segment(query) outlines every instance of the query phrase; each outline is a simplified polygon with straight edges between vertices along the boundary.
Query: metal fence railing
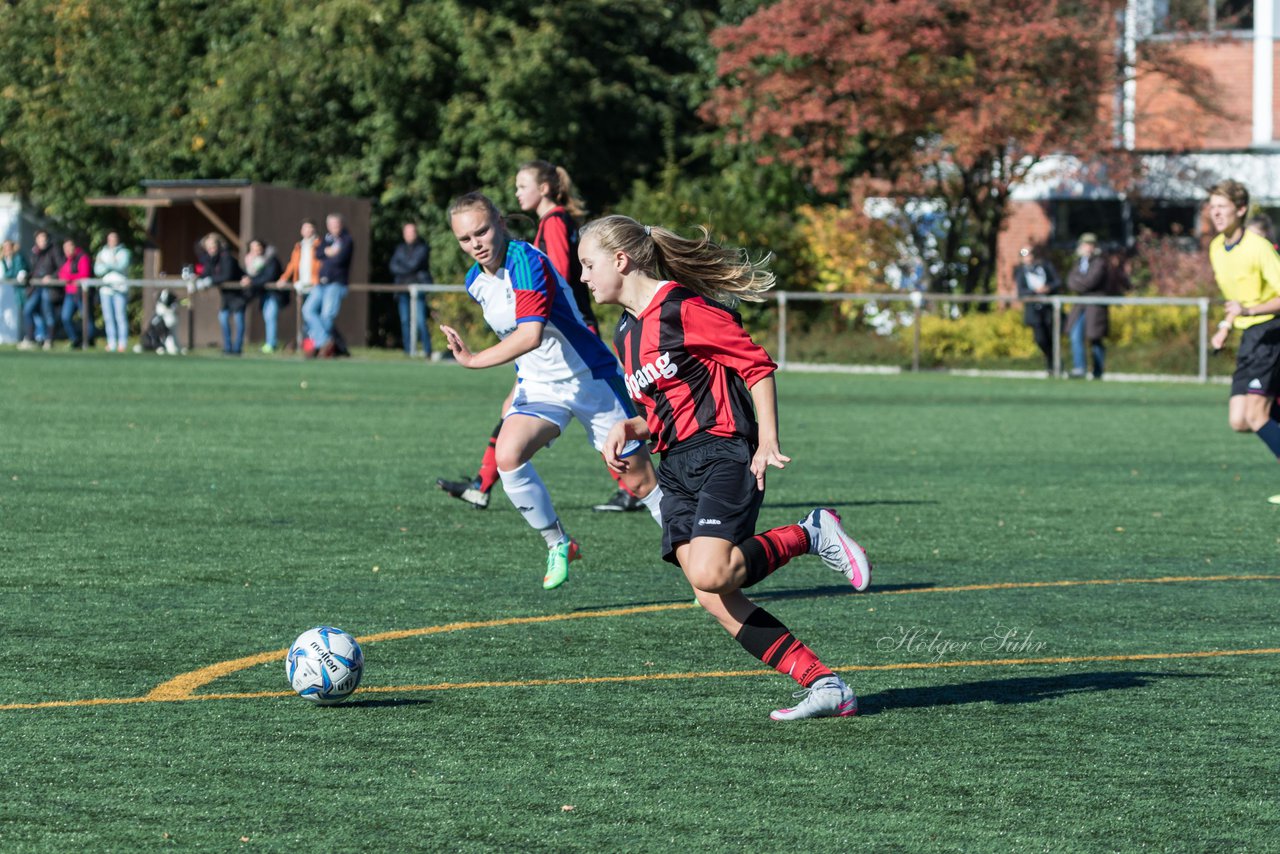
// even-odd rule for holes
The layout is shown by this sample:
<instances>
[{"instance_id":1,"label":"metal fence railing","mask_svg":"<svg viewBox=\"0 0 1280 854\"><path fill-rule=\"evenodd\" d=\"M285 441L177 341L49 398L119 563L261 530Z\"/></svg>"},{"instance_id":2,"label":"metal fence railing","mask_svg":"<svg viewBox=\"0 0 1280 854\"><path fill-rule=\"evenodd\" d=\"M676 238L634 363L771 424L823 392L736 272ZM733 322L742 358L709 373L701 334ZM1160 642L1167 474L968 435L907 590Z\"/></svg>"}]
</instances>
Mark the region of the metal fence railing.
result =
<instances>
[{"instance_id":1,"label":"metal fence railing","mask_svg":"<svg viewBox=\"0 0 1280 854\"><path fill-rule=\"evenodd\" d=\"M1053 335L1052 372L1054 376L1063 376L1062 338L1065 331L1062 317L1064 308L1079 305L1170 307L1195 308L1197 316L1194 333L1197 343L1197 365L1195 378L1202 383L1209 380L1209 313L1213 300L1208 297L1088 297L1065 295L1021 298L1011 295L966 295L931 293L917 291L889 293L835 293L776 291L766 295L777 304L777 321L775 359L781 367L795 367L797 363L791 356L791 312L796 303L825 303L900 304L910 312L909 370L922 371L922 317L928 312L948 314L950 309L966 304L984 304L1006 308L1028 302L1048 304L1053 307Z\"/></svg>"},{"instance_id":2,"label":"metal fence railing","mask_svg":"<svg viewBox=\"0 0 1280 854\"><path fill-rule=\"evenodd\" d=\"M155 279L134 279L104 283L110 287L146 290L166 290L187 296L208 290L215 290L218 286L199 287L194 279L176 278L159 278ZM420 293L465 293L465 286L444 284L417 285L377 284L359 283L347 285L351 291L397 293L406 292L415 297ZM421 353L421 343L418 339L418 302L416 298L410 300L411 353ZM20 281L0 278L0 285L23 285L27 287L42 287L59 288L65 286L60 281ZM186 313L186 340L189 346L194 339L196 312L190 308ZM295 320L300 344L303 329L302 316L302 298L294 301ZM89 312L81 310L81 331L84 338L88 338L92 319ZM77 285L84 288L100 288L104 286L103 279L90 278L77 281ZM276 289L294 291L294 287ZM147 321L143 319L144 328Z\"/></svg>"},{"instance_id":3,"label":"metal fence railing","mask_svg":"<svg viewBox=\"0 0 1280 854\"><path fill-rule=\"evenodd\" d=\"M1090 305L1194 308L1196 316L1194 335L1197 345L1195 379L1203 383L1209 380L1209 313L1213 300L1208 297L1084 297L1067 295L1021 298L1010 295L963 295L919 292L861 293L832 293L789 291L772 291L765 296L777 307L771 322L775 325L774 356L780 367L813 367L802 359L793 358L792 314L802 305L812 303L899 305L910 321L903 324L911 336L910 344L901 346L897 352L906 351L908 364L899 364L897 369L922 370L922 318L927 314L951 316L964 304L986 304L993 307L1007 308L1027 302L1043 303L1053 306L1053 335L1052 374L1063 377L1063 308L1076 305ZM348 285L351 291L377 293L465 294L465 287L454 284L407 285L359 283ZM122 284L132 289L165 289L185 295L198 291L194 281L180 278L132 279ZM418 301L412 298L410 305L411 352L420 353L422 343L418 341ZM195 311L189 309L186 313L186 342L192 342L195 325ZM299 339L303 328L301 310L303 299L294 301ZM102 279L84 279L78 284L90 288L103 286ZM82 312L82 329L87 337L91 317ZM12 280L0 280L0 284L21 284ZM849 365L848 360L834 363ZM55 281L48 287L60 287ZM27 281L28 286L41 284Z\"/></svg>"}]
</instances>

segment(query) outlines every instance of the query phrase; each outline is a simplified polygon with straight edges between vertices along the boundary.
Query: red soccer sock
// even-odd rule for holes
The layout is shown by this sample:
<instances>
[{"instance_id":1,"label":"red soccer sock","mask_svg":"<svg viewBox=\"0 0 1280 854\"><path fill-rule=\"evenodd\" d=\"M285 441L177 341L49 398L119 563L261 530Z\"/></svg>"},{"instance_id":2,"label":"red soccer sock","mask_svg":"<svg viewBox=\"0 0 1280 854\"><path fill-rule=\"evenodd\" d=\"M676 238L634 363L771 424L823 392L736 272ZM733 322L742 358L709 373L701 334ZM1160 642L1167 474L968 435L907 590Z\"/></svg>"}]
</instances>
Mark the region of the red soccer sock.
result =
<instances>
[{"instance_id":1,"label":"red soccer sock","mask_svg":"<svg viewBox=\"0 0 1280 854\"><path fill-rule=\"evenodd\" d=\"M748 617L735 638L746 651L779 672L792 678L803 688L809 688L817 680L833 674L807 646L794 637L788 629L765 610L757 607Z\"/></svg>"},{"instance_id":2,"label":"red soccer sock","mask_svg":"<svg viewBox=\"0 0 1280 854\"><path fill-rule=\"evenodd\" d=\"M488 493L499 479L499 475L496 460L496 441L502 425L501 420L492 433L482 459L477 478L482 492Z\"/></svg>"},{"instance_id":3,"label":"red soccer sock","mask_svg":"<svg viewBox=\"0 0 1280 854\"><path fill-rule=\"evenodd\" d=\"M762 580L787 563L793 558L807 553L809 548L809 536L799 524L792 524L769 530L737 545L742 553L746 564L746 576L741 587L748 588Z\"/></svg>"},{"instance_id":4,"label":"red soccer sock","mask_svg":"<svg viewBox=\"0 0 1280 854\"><path fill-rule=\"evenodd\" d=\"M620 490L631 496L636 497L635 493L626 486L622 480L622 473L616 471L606 464L606 469L614 480L619 490Z\"/></svg>"}]
</instances>

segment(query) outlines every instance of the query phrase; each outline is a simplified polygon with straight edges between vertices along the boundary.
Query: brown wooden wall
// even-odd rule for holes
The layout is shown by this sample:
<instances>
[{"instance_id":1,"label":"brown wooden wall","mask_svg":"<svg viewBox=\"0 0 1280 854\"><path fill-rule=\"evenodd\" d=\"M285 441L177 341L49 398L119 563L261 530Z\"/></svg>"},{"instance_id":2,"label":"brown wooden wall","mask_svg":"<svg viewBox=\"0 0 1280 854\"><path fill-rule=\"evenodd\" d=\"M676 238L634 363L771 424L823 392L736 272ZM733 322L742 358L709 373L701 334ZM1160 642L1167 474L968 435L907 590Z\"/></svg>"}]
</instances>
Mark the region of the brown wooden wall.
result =
<instances>
[{"instance_id":1,"label":"brown wooden wall","mask_svg":"<svg viewBox=\"0 0 1280 854\"><path fill-rule=\"evenodd\" d=\"M246 244L256 236L275 247L283 267L287 264L304 218L315 220L318 234L324 232L324 219L330 212L344 215L355 244L351 273L351 283L369 282L370 201L255 183L224 192L233 198L201 199ZM153 245L144 252L144 276L148 278L173 278L178 289L185 287L180 278L183 267L194 263L194 243L217 227L190 201L175 197L171 207L157 208L151 237ZM182 315L181 341L184 346L195 348L221 348L221 335L217 317L221 297L215 288L192 295L189 309L194 320L194 333L189 337L186 311ZM357 347L366 344L369 294L352 291L344 301L337 325L348 343ZM288 307L281 313L279 335L282 345L296 340L300 317L300 301L296 294ZM247 311L246 349L259 346L265 341L260 306L256 302ZM156 291L144 293L144 323L149 322ZM146 195L164 197L175 192L164 186L149 186Z\"/></svg>"}]
</instances>

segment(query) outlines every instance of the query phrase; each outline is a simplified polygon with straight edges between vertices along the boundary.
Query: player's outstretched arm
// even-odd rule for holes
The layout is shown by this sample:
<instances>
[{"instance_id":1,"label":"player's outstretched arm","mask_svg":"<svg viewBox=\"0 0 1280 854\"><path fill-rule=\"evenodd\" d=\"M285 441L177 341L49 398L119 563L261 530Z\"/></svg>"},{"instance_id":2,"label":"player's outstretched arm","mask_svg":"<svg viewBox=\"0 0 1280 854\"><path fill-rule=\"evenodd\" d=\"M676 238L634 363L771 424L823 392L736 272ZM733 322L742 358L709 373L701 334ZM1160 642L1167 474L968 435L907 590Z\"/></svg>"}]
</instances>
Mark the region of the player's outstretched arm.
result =
<instances>
[{"instance_id":1,"label":"player's outstretched arm","mask_svg":"<svg viewBox=\"0 0 1280 854\"><path fill-rule=\"evenodd\" d=\"M462 366L475 369L491 367L507 363L537 348L541 343L544 323L537 321L519 323L515 331L497 344L477 353L472 353L459 333L450 326L441 324L440 328L455 359Z\"/></svg>"},{"instance_id":2,"label":"player's outstretched arm","mask_svg":"<svg viewBox=\"0 0 1280 854\"><path fill-rule=\"evenodd\" d=\"M766 469L771 466L781 469L792 459L781 453L778 432L776 387L773 375L770 374L757 382L750 390L755 408L758 425L758 448L751 462L751 469L756 478L759 491L764 491Z\"/></svg>"}]
</instances>

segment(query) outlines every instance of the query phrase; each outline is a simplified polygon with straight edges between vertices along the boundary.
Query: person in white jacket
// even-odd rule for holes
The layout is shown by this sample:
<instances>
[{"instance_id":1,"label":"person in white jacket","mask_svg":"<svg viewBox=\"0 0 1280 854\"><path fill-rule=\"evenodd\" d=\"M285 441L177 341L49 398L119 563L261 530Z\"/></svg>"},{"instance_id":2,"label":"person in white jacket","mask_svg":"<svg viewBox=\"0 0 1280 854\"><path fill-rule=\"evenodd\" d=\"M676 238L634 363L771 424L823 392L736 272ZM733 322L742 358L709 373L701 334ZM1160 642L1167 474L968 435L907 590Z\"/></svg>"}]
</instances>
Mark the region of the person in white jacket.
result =
<instances>
[{"instance_id":1,"label":"person in white jacket","mask_svg":"<svg viewBox=\"0 0 1280 854\"><path fill-rule=\"evenodd\" d=\"M128 291L126 279L131 258L130 250L122 244L118 232L112 231L106 235L105 244L96 255L94 265L94 276L101 280L100 297L108 352L126 352L128 325L126 310Z\"/></svg>"}]
</instances>

